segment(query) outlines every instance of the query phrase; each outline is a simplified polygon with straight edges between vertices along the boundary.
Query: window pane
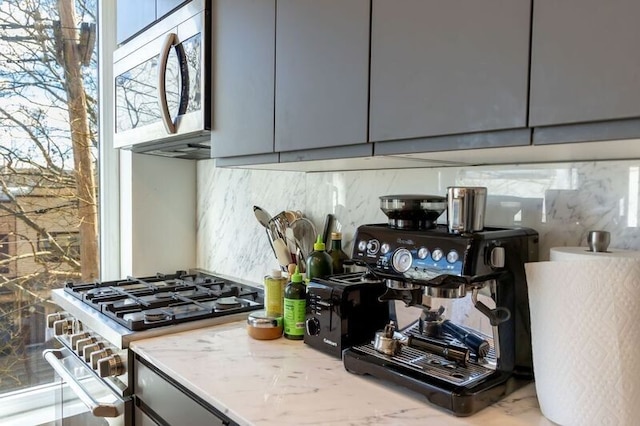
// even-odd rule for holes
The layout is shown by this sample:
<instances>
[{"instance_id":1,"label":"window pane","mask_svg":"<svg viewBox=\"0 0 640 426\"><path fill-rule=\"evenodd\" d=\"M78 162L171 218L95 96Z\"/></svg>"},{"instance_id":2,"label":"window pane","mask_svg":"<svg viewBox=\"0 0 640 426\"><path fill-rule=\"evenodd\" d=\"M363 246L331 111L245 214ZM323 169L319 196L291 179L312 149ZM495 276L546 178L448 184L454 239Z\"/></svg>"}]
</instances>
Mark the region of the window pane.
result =
<instances>
[{"instance_id":1,"label":"window pane","mask_svg":"<svg viewBox=\"0 0 640 426\"><path fill-rule=\"evenodd\" d=\"M1 0L0 5L0 394L53 381L53 371L42 358L42 350L55 344L45 336L46 315L57 310L48 300L50 289L61 287L67 281L87 281L98 279L97 154L97 109L96 22L97 0L43 0L36 2L17 0Z\"/></svg>"}]
</instances>

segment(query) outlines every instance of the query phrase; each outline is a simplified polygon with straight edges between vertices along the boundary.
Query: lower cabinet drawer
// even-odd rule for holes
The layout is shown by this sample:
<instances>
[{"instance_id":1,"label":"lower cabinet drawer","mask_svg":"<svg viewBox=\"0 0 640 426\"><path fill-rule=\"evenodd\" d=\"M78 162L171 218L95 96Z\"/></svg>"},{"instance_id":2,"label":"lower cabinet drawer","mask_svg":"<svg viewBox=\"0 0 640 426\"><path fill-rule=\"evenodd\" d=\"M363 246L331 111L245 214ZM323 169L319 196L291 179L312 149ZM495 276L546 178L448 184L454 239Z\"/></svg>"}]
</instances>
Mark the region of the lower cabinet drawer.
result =
<instances>
[{"instance_id":1,"label":"lower cabinet drawer","mask_svg":"<svg viewBox=\"0 0 640 426\"><path fill-rule=\"evenodd\" d=\"M212 408L206 407L195 399L196 397L187 394L188 391L181 389L158 371L136 355L134 363L134 385L136 426L141 425L189 425L193 426L204 425L210 426L221 425L228 425L232 423L223 418L223 414L214 412Z\"/></svg>"}]
</instances>

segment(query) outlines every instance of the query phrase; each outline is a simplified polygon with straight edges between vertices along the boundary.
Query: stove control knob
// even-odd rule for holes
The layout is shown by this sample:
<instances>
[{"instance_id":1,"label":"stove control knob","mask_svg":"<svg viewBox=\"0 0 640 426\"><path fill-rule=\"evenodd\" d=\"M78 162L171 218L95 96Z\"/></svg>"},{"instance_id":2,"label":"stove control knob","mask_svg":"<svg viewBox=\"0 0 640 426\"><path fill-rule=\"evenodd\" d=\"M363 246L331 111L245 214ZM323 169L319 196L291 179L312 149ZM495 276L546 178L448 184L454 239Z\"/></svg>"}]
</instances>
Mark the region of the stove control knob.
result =
<instances>
[{"instance_id":1,"label":"stove control knob","mask_svg":"<svg viewBox=\"0 0 640 426\"><path fill-rule=\"evenodd\" d=\"M431 255L432 259L437 262L441 260L443 258L444 254L442 250L438 248L434 249Z\"/></svg>"},{"instance_id":2,"label":"stove control knob","mask_svg":"<svg viewBox=\"0 0 640 426\"><path fill-rule=\"evenodd\" d=\"M311 336L315 336L319 334L320 332L320 324L318 319L314 317L312 317L306 320L306 328L307 334Z\"/></svg>"},{"instance_id":3,"label":"stove control knob","mask_svg":"<svg viewBox=\"0 0 640 426\"><path fill-rule=\"evenodd\" d=\"M100 359L97 364L97 371L99 376L103 378L107 377L118 376L123 374L125 369L124 364L120 356L116 354Z\"/></svg>"},{"instance_id":4,"label":"stove control knob","mask_svg":"<svg viewBox=\"0 0 640 426\"><path fill-rule=\"evenodd\" d=\"M367 247L367 242L363 240L362 240L358 242L358 251L362 252L366 251Z\"/></svg>"},{"instance_id":5,"label":"stove control knob","mask_svg":"<svg viewBox=\"0 0 640 426\"><path fill-rule=\"evenodd\" d=\"M390 245L387 243L383 243L381 246L380 251L382 255L387 254L390 250Z\"/></svg>"},{"instance_id":6,"label":"stove control knob","mask_svg":"<svg viewBox=\"0 0 640 426\"><path fill-rule=\"evenodd\" d=\"M105 348L105 346L103 342L96 342L96 343L88 345L84 347L83 356L85 361L88 362L90 361L90 355L94 352L99 351Z\"/></svg>"},{"instance_id":7,"label":"stove control knob","mask_svg":"<svg viewBox=\"0 0 640 426\"><path fill-rule=\"evenodd\" d=\"M447 258L446 256L447 262L452 264L456 262L459 258L459 254L455 250L451 250L451 251L447 253Z\"/></svg>"},{"instance_id":8,"label":"stove control knob","mask_svg":"<svg viewBox=\"0 0 640 426\"><path fill-rule=\"evenodd\" d=\"M423 260L427 258L429 254L429 250L425 247L421 247L417 252L418 258Z\"/></svg>"},{"instance_id":9,"label":"stove control knob","mask_svg":"<svg viewBox=\"0 0 640 426\"><path fill-rule=\"evenodd\" d=\"M87 346L97 342L97 339L94 337L86 337L88 338L81 339L77 341L76 350L77 353L82 356L84 352L84 348Z\"/></svg>"},{"instance_id":10,"label":"stove control knob","mask_svg":"<svg viewBox=\"0 0 640 426\"><path fill-rule=\"evenodd\" d=\"M53 322L54 335L59 336L72 333L74 323L71 318L63 318L65 319L58 320Z\"/></svg>"},{"instance_id":11,"label":"stove control knob","mask_svg":"<svg viewBox=\"0 0 640 426\"><path fill-rule=\"evenodd\" d=\"M91 352L90 356L90 360L91 366L95 371L98 367L98 361L111 355L112 355L113 351L109 348L104 348L104 349L97 351Z\"/></svg>"},{"instance_id":12,"label":"stove control knob","mask_svg":"<svg viewBox=\"0 0 640 426\"><path fill-rule=\"evenodd\" d=\"M397 250L393 255L392 260L392 265L395 270L400 273L407 272L411 267L413 260L413 258L409 250L402 248Z\"/></svg>"},{"instance_id":13,"label":"stove control knob","mask_svg":"<svg viewBox=\"0 0 640 426\"><path fill-rule=\"evenodd\" d=\"M71 327L72 331L71 332L72 334L76 334L82 332L83 330L83 326L80 320L74 318L72 322L72 326Z\"/></svg>"},{"instance_id":14,"label":"stove control knob","mask_svg":"<svg viewBox=\"0 0 640 426\"><path fill-rule=\"evenodd\" d=\"M47 327L49 328L53 328L55 322L63 319L66 318L67 314L63 312L59 312L47 315Z\"/></svg>"},{"instance_id":15,"label":"stove control knob","mask_svg":"<svg viewBox=\"0 0 640 426\"><path fill-rule=\"evenodd\" d=\"M76 334L72 334L69 339L71 347L73 350L77 350L77 345L78 341L86 338L90 337L88 332L81 332Z\"/></svg>"},{"instance_id":16,"label":"stove control knob","mask_svg":"<svg viewBox=\"0 0 640 426\"><path fill-rule=\"evenodd\" d=\"M367 247L367 252L370 254L375 254L379 251L380 245L379 241L374 239L375 240L370 240L367 244L366 249Z\"/></svg>"}]
</instances>

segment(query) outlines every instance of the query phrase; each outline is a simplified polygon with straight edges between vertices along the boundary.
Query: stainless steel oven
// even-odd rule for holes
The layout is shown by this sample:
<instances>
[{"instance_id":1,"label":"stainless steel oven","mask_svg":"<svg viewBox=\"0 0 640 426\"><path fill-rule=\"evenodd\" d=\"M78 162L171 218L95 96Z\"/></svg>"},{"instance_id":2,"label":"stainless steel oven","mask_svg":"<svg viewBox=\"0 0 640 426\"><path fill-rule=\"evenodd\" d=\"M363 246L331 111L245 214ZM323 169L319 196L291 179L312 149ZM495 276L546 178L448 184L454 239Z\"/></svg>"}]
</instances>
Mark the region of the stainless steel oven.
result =
<instances>
[{"instance_id":1,"label":"stainless steel oven","mask_svg":"<svg viewBox=\"0 0 640 426\"><path fill-rule=\"evenodd\" d=\"M131 341L246 319L250 311L264 309L262 289L237 280L194 270L189 273L180 270L173 274L158 274L147 277L128 277L120 280L84 283L66 283L64 288L52 290L51 299L62 311L47 316L47 333L54 335L57 348L45 350L43 356L56 372L58 380L56 402L58 424L66 426L104 424L129 426L133 424L139 389L135 386L137 374L133 367L135 354L128 348ZM145 397L152 395L147 388Z\"/></svg>"},{"instance_id":2,"label":"stainless steel oven","mask_svg":"<svg viewBox=\"0 0 640 426\"><path fill-rule=\"evenodd\" d=\"M116 50L113 57L114 63L115 127L114 144L116 148L126 148L137 152L184 158L210 158L210 132L212 121L211 98L211 21L210 0L192 0Z\"/></svg>"}]
</instances>

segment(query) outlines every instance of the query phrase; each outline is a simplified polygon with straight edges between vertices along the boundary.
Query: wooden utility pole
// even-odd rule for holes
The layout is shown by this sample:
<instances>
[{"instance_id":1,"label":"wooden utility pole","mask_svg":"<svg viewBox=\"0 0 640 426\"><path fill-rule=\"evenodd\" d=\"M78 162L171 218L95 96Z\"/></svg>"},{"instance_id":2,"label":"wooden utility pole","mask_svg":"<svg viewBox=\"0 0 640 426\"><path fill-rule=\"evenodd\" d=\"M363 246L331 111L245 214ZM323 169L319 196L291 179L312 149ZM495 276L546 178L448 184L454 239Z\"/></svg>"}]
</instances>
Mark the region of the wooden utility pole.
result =
<instances>
[{"instance_id":1,"label":"wooden utility pole","mask_svg":"<svg viewBox=\"0 0 640 426\"><path fill-rule=\"evenodd\" d=\"M82 77L81 66L83 59L79 52L78 46L80 37L77 28L74 0L58 0L60 20L61 45L56 48L62 51L62 64L65 74L64 82L67 95L68 110L71 133L71 138L73 149L80 223L79 227L80 239L81 274L84 282L99 279L98 228L97 201L94 163L92 157L90 131L86 100Z\"/></svg>"}]
</instances>

